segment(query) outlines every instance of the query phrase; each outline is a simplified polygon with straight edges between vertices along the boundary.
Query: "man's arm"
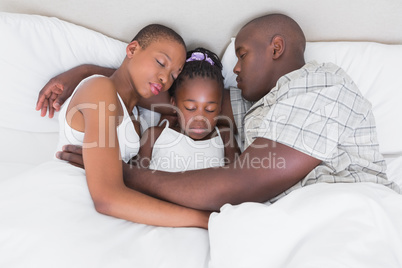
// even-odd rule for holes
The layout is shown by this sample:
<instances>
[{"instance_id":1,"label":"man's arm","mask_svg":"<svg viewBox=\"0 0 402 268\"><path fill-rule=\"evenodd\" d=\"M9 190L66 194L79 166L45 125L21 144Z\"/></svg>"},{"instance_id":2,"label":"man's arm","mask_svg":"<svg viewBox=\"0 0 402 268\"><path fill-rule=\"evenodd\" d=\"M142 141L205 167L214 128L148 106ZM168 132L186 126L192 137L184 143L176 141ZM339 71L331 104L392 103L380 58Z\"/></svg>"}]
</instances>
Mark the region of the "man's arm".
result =
<instances>
[{"instance_id":1,"label":"man's arm","mask_svg":"<svg viewBox=\"0 0 402 268\"><path fill-rule=\"evenodd\" d=\"M150 171L124 165L124 177L126 185L145 193L168 201L192 208L217 211L224 203L238 204L244 202L264 202L274 197L288 189L305 177L312 169L318 165L321 161L282 144L263 138L257 138L253 143L235 162L225 167L205 169L178 173L170 173L158 171Z\"/></svg>"},{"instance_id":2,"label":"man's arm","mask_svg":"<svg viewBox=\"0 0 402 268\"><path fill-rule=\"evenodd\" d=\"M95 65L85 64L73 68L52 78L48 82L41 90L39 94L36 106L36 110L41 110L41 117L46 116L47 111L49 111L49 118L53 117L55 111L59 111L61 106L65 101L72 93L78 84L85 78L95 74L100 74L105 76L109 76L114 73L115 69L97 66Z\"/></svg>"}]
</instances>

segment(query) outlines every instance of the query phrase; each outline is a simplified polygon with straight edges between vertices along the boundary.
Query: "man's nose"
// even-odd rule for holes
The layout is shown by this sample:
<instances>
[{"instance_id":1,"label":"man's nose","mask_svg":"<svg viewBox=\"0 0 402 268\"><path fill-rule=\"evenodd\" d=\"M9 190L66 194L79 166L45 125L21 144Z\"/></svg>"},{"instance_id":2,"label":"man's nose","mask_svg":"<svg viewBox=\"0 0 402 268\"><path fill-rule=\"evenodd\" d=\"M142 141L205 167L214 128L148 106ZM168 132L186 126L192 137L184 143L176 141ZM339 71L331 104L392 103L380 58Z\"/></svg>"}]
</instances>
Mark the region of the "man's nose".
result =
<instances>
[{"instance_id":1,"label":"man's nose","mask_svg":"<svg viewBox=\"0 0 402 268\"><path fill-rule=\"evenodd\" d=\"M240 65L238 60L236 63L236 64L233 69L233 72L238 75L240 72Z\"/></svg>"}]
</instances>

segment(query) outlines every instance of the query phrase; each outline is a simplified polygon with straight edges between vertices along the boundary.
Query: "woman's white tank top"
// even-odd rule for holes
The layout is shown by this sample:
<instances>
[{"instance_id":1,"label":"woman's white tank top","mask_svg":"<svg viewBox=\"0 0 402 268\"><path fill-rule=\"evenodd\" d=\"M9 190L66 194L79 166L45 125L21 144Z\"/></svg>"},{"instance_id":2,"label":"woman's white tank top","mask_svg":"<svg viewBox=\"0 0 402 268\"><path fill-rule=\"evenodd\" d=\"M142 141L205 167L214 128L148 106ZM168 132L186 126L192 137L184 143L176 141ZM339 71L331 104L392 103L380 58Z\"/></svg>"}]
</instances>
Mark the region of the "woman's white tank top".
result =
<instances>
[{"instance_id":1,"label":"woman's white tank top","mask_svg":"<svg viewBox=\"0 0 402 268\"><path fill-rule=\"evenodd\" d=\"M120 151L122 160L127 162L134 156L138 154L140 142L140 138L135 129L130 116L121 98L118 93L116 93L123 109L124 113L123 119L121 123L117 126L117 133ZM57 151L61 151L63 145L71 144L85 146L83 145L84 139L84 133L71 128L66 119L67 115L67 109L72 97L78 88L84 83L93 77L97 77L102 75L95 75L82 80L74 91L71 97L66 100L60 111L59 116L59 139L57 149ZM84 145L87 146L103 146L93 143ZM134 109L133 114L137 118L138 114L137 109ZM88 104L88 108L90 109L95 104ZM105 141L105 144L108 144L108 141ZM101 144L101 138L99 142Z\"/></svg>"}]
</instances>

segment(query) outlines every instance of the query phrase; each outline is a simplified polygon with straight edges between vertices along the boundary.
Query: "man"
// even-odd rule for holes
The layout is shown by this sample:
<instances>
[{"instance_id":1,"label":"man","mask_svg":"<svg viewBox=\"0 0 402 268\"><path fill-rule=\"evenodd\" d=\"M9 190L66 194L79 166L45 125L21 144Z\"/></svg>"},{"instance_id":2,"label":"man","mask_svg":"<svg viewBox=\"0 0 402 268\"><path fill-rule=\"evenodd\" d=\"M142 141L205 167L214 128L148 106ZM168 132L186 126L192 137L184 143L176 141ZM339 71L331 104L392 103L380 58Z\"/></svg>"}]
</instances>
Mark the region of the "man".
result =
<instances>
[{"instance_id":1,"label":"man","mask_svg":"<svg viewBox=\"0 0 402 268\"><path fill-rule=\"evenodd\" d=\"M292 19L282 14L272 14L252 20L241 29L236 38L235 47L238 61L234 69L242 98L236 90L231 91L231 104L224 109L228 115L245 113L244 121L237 124L245 149L236 162L225 167L175 173L146 170L128 165L124 166L124 178L128 186L153 196L181 205L199 209L217 211L225 203L237 204L249 201L258 202L275 201L297 188L319 182L371 182L383 184L398 191L398 187L387 179L385 173L385 162L379 152L374 120L370 104L360 93L351 79L338 67L332 64L304 63L305 38L300 26ZM61 159L80 163L81 159L74 154L77 148L68 146L66 151L58 155ZM253 103L252 107L247 107L247 102L243 102L242 97L248 101Z\"/></svg>"}]
</instances>

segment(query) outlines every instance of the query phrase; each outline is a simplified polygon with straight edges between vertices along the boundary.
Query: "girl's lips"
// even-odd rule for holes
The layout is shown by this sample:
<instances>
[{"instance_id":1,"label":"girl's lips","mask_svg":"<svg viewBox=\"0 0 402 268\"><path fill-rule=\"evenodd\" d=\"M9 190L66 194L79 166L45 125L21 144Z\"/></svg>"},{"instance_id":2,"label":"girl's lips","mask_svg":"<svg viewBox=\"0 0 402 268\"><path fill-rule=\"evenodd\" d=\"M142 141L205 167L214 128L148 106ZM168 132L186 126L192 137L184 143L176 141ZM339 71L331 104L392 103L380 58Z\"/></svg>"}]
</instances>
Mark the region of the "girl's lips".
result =
<instances>
[{"instance_id":1,"label":"girl's lips","mask_svg":"<svg viewBox=\"0 0 402 268\"><path fill-rule=\"evenodd\" d=\"M201 134L207 131L206 129L197 128L195 129L191 129L191 132L199 134Z\"/></svg>"},{"instance_id":2,"label":"girl's lips","mask_svg":"<svg viewBox=\"0 0 402 268\"><path fill-rule=\"evenodd\" d=\"M158 95L160 92L162 88L162 85L160 84L155 83L151 83L151 91L154 95Z\"/></svg>"},{"instance_id":3,"label":"girl's lips","mask_svg":"<svg viewBox=\"0 0 402 268\"><path fill-rule=\"evenodd\" d=\"M207 129L209 128L199 127L192 127L194 128L190 128L189 131L190 132L196 134L201 134L208 133L211 131Z\"/></svg>"}]
</instances>

